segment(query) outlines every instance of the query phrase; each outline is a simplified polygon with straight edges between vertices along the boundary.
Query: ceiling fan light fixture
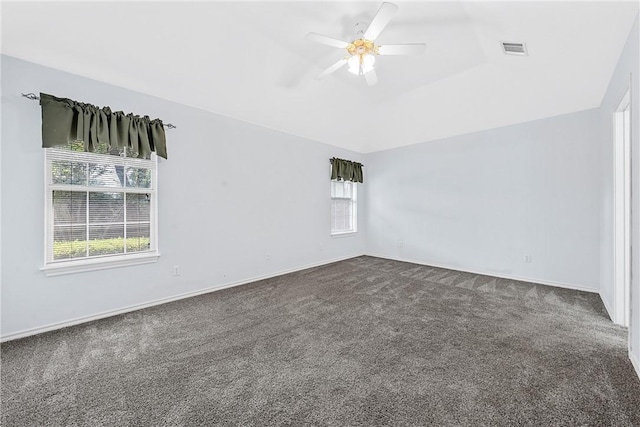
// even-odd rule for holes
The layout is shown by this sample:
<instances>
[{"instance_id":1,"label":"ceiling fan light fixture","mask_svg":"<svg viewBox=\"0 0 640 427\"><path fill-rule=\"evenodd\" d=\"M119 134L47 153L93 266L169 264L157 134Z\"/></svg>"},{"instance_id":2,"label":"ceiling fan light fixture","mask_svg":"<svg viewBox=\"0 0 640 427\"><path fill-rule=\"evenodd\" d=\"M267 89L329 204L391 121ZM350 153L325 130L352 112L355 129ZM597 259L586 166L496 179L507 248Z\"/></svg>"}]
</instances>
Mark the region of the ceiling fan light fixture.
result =
<instances>
[{"instance_id":1,"label":"ceiling fan light fixture","mask_svg":"<svg viewBox=\"0 0 640 427\"><path fill-rule=\"evenodd\" d=\"M356 75L362 75L367 73L372 70L373 70L375 61L375 56L371 54L354 54L347 60L349 67L348 71Z\"/></svg>"},{"instance_id":2,"label":"ceiling fan light fixture","mask_svg":"<svg viewBox=\"0 0 640 427\"><path fill-rule=\"evenodd\" d=\"M360 60L359 55L354 55L349 58L347 62L349 67L348 71L354 74L359 75L360 73Z\"/></svg>"},{"instance_id":3,"label":"ceiling fan light fixture","mask_svg":"<svg viewBox=\"0 0 640 427\"><path fill-rule=\"evenodd\" d=\"M372 70L373 70L375 61L375 56L371 54L367 54L369 55L365 55L362 59L362 73L365 74Z\"/></svg>"}]
</instances>

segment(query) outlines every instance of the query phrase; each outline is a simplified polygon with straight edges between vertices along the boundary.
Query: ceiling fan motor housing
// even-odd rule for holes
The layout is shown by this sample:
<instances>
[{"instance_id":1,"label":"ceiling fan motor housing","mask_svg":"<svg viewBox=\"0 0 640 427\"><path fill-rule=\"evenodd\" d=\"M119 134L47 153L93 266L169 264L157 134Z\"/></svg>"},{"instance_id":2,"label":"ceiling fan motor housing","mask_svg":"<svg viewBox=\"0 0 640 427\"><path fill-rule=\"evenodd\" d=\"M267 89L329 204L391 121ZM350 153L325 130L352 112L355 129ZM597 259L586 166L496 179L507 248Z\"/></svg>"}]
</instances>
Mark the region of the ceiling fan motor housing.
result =
<instances>
[{"instance_id":1,"label":"ceiling fan motor housing","mask_svg":"<svg viewBox=\"0 0 640 427\"><path fill-rule=\"evenodd\" d=\"M378 55L378 48L372 40L362 39L357 39L349 44L346 48L347 52L351 55L358 55L362 56L367 54L371 54Z\"/></svg>"}]
</instances>

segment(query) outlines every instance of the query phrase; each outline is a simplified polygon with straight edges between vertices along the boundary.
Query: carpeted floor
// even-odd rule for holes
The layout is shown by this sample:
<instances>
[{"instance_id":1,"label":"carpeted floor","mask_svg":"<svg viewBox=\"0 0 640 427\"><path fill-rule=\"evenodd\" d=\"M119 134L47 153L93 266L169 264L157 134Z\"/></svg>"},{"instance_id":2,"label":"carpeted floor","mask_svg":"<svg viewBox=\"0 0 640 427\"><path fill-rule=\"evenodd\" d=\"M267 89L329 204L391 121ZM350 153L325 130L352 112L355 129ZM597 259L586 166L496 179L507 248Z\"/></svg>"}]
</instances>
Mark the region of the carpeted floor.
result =
<instances>
[{"instance_id":1,"label":"carpeted floor","mask_svg":"<svg viewBox=\"0 0 640 427\"><path fill-rule=\"evenodd\" d=\"M626 331L609 321L598 295L369 257L361 257L8 343L2 344L2 426L108 426L312 425L563 426L640 426L640 382L627 358Z\"/></svg>"}]
</instances>

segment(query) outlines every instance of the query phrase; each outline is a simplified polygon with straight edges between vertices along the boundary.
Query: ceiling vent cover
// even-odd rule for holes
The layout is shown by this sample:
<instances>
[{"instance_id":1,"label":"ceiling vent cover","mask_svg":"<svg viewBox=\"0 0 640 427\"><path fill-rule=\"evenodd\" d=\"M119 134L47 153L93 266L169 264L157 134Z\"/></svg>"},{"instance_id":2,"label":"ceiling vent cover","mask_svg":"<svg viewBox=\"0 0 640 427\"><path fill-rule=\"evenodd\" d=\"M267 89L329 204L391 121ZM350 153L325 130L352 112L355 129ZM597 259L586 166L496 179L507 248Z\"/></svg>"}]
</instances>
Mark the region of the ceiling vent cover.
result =
<instances>
[{"instance_id":1,"label":"ceiling vent cover","mask_svg":"<svg viewBox=\"0 0 640 427\"><path fill-rule=\"evenodd\" d=\"M500 42L504 54L513 55L518 55L523 56L528 55L525 43L513 42Z\"/></svg>"}]
</instances>

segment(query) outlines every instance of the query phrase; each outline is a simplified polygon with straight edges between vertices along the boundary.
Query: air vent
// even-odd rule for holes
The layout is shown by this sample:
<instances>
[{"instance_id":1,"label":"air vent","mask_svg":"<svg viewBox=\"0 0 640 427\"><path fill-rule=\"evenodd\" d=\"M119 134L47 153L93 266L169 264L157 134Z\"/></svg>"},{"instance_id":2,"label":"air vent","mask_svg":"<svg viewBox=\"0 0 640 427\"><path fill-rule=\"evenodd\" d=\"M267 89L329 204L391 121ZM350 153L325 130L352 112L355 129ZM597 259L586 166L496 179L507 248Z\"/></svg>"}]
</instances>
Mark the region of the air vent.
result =
<instances>
[{"instance_id":1,"label":"air vent","mask_svg":"<svg viewBox=\"0 0 640 427\"><path fill-rule=\"evenodd\" d=\"M523 56L528 55L525 43L507 42L501 42L501 46L504 54L513 55L518 55Z\"/></svg>"}]
</instances>

